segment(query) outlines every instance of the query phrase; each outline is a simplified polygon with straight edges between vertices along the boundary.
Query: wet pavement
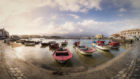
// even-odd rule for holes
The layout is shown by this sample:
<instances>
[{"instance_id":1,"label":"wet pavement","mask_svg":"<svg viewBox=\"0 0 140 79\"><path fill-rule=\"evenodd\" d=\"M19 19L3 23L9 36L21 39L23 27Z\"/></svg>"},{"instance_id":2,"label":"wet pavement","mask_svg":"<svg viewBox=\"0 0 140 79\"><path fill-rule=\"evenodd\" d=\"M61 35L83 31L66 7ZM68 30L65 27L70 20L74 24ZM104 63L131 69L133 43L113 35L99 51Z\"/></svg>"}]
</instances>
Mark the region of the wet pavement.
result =
<instances>
[{"instance_id":1,"label":"wet pavement","mask_svg":"<svg viewBox=\"0 0 140 79\"><path fill-rule=\"evenodd\" d=\"M63 65L58 63L52 58L53 50L50 50L49 47L42 48L41 45L37 45L33 47L29 46L20 45L14 46L10 46L3 44L0 45L3 46L3 50L4 58L6 66L8 73L10 73L10 77L6 79L12 78L19 79L47 79L58 79L62 78L67 79L81 79L79 78L86 79L107 79L111 78L117 74L117 72L118 72L125 67L127 67L133 57L130 56L131 54L124 53L128 50L127 48L131 47L128 45L122 45L120 49L116 50L112 50L108 51L97 50L92 56L84 56L76 52L74 48L73 47L73 42L77 40L68 40L69 44L66 48L68 48L71 52L73 55L72 59L70 61ZM81 40L83 45L87 45L91 47L92 47L91 44L92 40ZM65 40L59 40L56 42L60 42ZM83 76L85 75L89 76L87 77ZM0 78L0 79L4 79L6 78ZM49 41L51 40L47 40L45 41Z\"/></svg>"},{"instance_id":2,"label":"wet pavement","mask_svg":"<svg viewBox=\"0 0 140 79\"><path fill-rule=\"evenodd\" d=\"M140 43L138 43L136 47L137 51L136 49L136 55L135 64L133 65L134 67L131 73L130 78L131 79L140 79L140 51L139 46L140 48Z\"/></svg>"}]
</instances>

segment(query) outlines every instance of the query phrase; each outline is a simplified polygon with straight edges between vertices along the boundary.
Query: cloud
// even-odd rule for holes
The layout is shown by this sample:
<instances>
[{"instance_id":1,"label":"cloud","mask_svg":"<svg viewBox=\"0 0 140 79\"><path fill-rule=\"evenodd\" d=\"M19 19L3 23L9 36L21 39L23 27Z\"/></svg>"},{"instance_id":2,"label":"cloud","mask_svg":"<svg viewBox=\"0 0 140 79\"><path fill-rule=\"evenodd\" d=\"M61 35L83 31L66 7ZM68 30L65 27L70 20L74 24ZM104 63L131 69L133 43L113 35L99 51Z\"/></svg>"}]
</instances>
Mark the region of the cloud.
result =
<instances>
[{"instance_id":1,"label":"cloud","mask_svg":"<svg viewBox=\"0 0 140 79\"><path fill-rule=\"evenodd\" d=\"M79 19L79 16L74 14L69 14L67 15L71 16L76 19Z\"/></svg>"},{"instance_id":2,"label":"cloud","mask_svg":"<svg viewBox=\"0 0 140 79\"><path fill-rule=\"evenodd\" d=\"M125 12L128 11L124 8L120 8L119 12L120 11L121 12Z\"/></svg>"},{"instance_id":3,"label":"cloud","mask_svg":"<svg viewBox=\"0 0 140 79\"><path fill-rule=\"evenodd\" d=\"M136 8L140 8L140 4L139 6L140 2L140 0L130 0L131 4L132 2L132 7Z\"/></svg>"},{"instance_id":4,"label":"cloud","mask_svg":"<svg viewBox=\"0 0 140 79\"><path fill-rule=\"evenodd\" d=\"M140 24L138 19L123 20L110 22L104 22L92 20L93 19L84 20L77 22L73 22L71 21L60 24L58 24L52 21L53 22L49 22L45 24L43 23L44 19L43 17L38 17L40 18L37 18L33 20L25 20L17 18L19 20L17 24L16 20L14 23L12 20L13 25L7 25L8 27L7 26L8 32L9 30L11 34L38 34L55 35L89 35L100 34L104 34L109 35L113 33L120 32L122 30L124 30L134 28L139 28Z\"/></svg>"},{"instance_id":5,"label":"cloud","mask_svg":"<svg viewBox=\"0 0 140 79\"><path fill-rule=\"evenodd\" d=\"M109 35L113 33L117 33L123 30L135 28L139 28L140 25L138 19L135 19L131 20L118 21L110 22L103 22L92 20L82 20L84 21L73 23L75 22L66 22L63 24L58 25L58 24L53 23L53 22L47 25L46 29L44 31L46 30L48 32L45 34L50 35L89 35L102 34Z\"/></svg>"},{"instance_id":6,"label":"cloud","mask_svg":"<svg viewBox=\"0 0 140 79\"><path fill-rule=\"evenodd\" d=\"M6 24L4 26L10 33L11 34L37 34L56 35L76 35L89 34L89 35L101 33L104 34L110 34L115 32L119 32L121 30L132 28L136 28L140 26L139 19L121 20L116 21L108 22L97 21L92 19L80 19L80 21L76 22L71 21L67 21L67 18L65 18L65 15L61 15L61 17L54 12L54 14L50 14L46 12L46 14L44 15L35 16L34 10L39 11L38 9L40 9L43 7L50 8L54 10L57 9L63 12L63 11L78 12L86 12L94 8L96 10L102 10L102 7L101 9L100 4L101 0L1 0L0 3L0 17L1 17L0 21L0 25ZM76 15L72 14L68 15L71 16L75 18L75 19L82 18L80 15L80 17ZM64 21L60 23L60 21L56 22L54 20L58 19L59 21L59 18L64 18ZM120 8L120 12L124 12L125 11L124 8ZM133 5L136 7L138 7L136 3L134 2L137 0L134 0Z\"/></svg>"},{"instance_id":7,"label":"cloud","mask_svg":"<svg viewBox=\"0 0 140 79\"><path fill-rule=\"evenodd\" d=\"M47 5L48 7L57 8L62 11L66 11L79 12L86 12L91 9L95 8L97 10L101 10L100 4L101 0L48 0L47 3L48 1Z\"/></svg>"},{"instance_id":8,"label":"cloud","mask_svg":"<svg viewBox=\"0 0 140 79\"><path fill-rule=\"evenodd\" d=\"M34 32L33 30L39 30L36 28L39 28L48 27L43 25L42 24L43 21L44 20L49 20L53 21L54 20L59 18L60 17L56 14L58 13L51 15L46 13L46 15L44 16L38 15L40 16L34 16L35 12L34 14L35 9L37 11L42 8L41 7L51 8L58 9L61 11L81 12L85 12L91 9L95 8L97 10L101 10L100 5L100 1L102 0L93 0L95 1L89 0L57 0L1 0L0 3L0 17L1 17L0 21L0 25L6 24L5 25L0 27L5 27L7 29L11 32L11 34L15 33L22 34L26 34L28 30L28 34L33 34ZM76 15L70 15L73 17L78 19L79 17ZM50 25L52 28L54 27ZM42 18L42 20L39 18ZM46 25L48 24L49 26L48 22ZM48 18L46 19L43 18ZM32 29L32 32L31 30Z\"/></svg>"},{"instance_id":9,"label":"cloud","mask_svg":"<svg viewBox=\"0 0 140 79\"><path fill-rule=\"evenodd\" d=\"M15 16L16 15L17 16L21 14L26 14L26 13L31 11L37 8L38 7L44 6L45 4L38 0L1 0L0 3L0 10L1 16L0 14L1 19L0 22L6 21L5 20L10 18L11 16Z\"/></svg>"}]
</instances>

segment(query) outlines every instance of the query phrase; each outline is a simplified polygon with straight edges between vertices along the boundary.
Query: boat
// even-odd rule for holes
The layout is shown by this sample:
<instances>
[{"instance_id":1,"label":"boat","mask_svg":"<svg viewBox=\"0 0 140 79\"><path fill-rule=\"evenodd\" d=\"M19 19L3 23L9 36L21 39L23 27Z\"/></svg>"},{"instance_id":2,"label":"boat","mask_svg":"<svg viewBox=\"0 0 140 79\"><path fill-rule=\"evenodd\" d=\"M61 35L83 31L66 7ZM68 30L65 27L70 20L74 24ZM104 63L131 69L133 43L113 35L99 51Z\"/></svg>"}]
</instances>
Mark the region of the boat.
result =
<instances>
[{"instance_id":1,"label":"boat","mask_svg":"<svg viewBox=\"0 0 140 79\"><path fill-rule=\"evenodd\" d=\"M76 47L80 45L80 41L76 41L78 42L74 42L74 46L76 46Z\"/></svg>"},{"instance_id":2,"label":"boat","mask_svg":"<svg viewBox=\"0 0 140 79\"><path fill-rule=\"evenodd\" d=\"M65 46L69 43L66 41L62 42L61 41L61 46Z\"/></svg>"},{"instance_id":3,"label":"boat","mask_svg":"<svg viewBox=\"0 0 140 79\"><path fill-rule=\"evenodd\" d=\"M50 43L49 46L51 49L58 49L59 48L59 44L57 43Z\"/></svg>"},{"instance_id":4,"label":"boat","mask_svg":"<svg viewBox=\"0 0 140 79\"><path fill-rule=\"evenodd\" d=\"M55 44L57 42L55 41L50 41L47 43L51 44Z\"/></svg>"},{"instance_id":5,"label":"boat","mask_svg":"<svg viewBox=\"0 0 140 79\"><path fill-rule=\"evenodd\" d=\"M120 45L120 43L119 42L111 41L113 42L109 42L108 44L111 48L118 49Z\"/></svg>"},{"instance_id":6,"label":"boat","mask_svg":"<svg viewBox=\"0 0 140 79\"><path fill-rule=\"evenodd\" d=\"M42 42L40 41L35 41L35 44L40 44Z\"/></svg>"},{"instance_id":7,"label":"boat","mask_svg":"<svg viewBox=\"0 0 140 79\"><path fill-rule=\"evenodd\" d=\"M24 45L29 46L35 46L36 45L34 41L26 41L25 40Z\"/></svg>"},{"instance_id":8,"label":"boat","mask_svg":"<svg viewBox=\"0 0 140 79\"><path fill-rule=\"evenodd\" d=\"M105 41L97 41L95 42L94 40L94 43L92 45L99 49L107 51L111 49L110 48L108 45L105 45Z\"/></svg>"},{"instance_id":9,"label":"boat","mask_svg":"<svg viewBox=\"0 0 140 79\"><path fill-rule=\"evenodd\" d=\"M43 42L42 41L41 46L49 46L49 43L45 42Z\"/></svg>"},{"instance_id":10,"label":"boat","mask_svg":"<svg viewBox=\"0 0 140 79\"><path fill-rule=\"evenodd\" d=\"M60 49L56 50L53 54L53 58L58 62L61 63L65 63L72 58L72 55L68 49L58 48Z\"/></svg>"},{"instance_id":11,"label":"boat","mask_svg":"<svg viewBox=\"0 0 140 79\"><path fill-rule=\"evenodd\" d=\"M90 47L84 46L77 46L76 49L76 51L83 55L92 55L92 52L93 54L96 50Z\"/></svg>"}]
</instances>

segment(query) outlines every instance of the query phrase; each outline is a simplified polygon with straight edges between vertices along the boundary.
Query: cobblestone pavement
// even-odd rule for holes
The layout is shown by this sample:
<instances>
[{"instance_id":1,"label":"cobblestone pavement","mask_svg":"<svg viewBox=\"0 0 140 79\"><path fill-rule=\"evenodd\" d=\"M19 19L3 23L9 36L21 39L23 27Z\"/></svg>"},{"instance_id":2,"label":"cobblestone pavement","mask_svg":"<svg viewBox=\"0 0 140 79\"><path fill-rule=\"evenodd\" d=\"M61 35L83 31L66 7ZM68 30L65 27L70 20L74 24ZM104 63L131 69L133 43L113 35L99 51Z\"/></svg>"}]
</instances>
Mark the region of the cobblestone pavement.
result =
<instances>
[{"instance_id":1,"label":"cobblestone pavement","mask_svg":"<svg viewBox=\"0 0 140 79\"><path fill-rule=\"evenodd\" d=\"M5 64L5 62L4 57L2 52L4 51L3 48L1 40L0 43L0 79L12 79L12 78L8 72L8 70Z\"/></svg>"},{"instance_id":2,"label":"cobblestone pavement","mask_svg":"<svg viewBox=\"0 0 140 79\"><path fill-rule=\"evenodd\" d=\"M1 62L0 69L0 79L27 79L18 67L14 67L9 65L9 64L6 63L5 50L4 50L6 46L5 47L5 43L4 45L0 40L0 64Z\"/></svg>"},{"instance_id":3,"label":"cobblestone pavement","mask_svg":"<svg viewBox=\"0 0 140 79\"><path fill-rule=\"evenodd\" d=\"M133 59L132 59L130 64L128 64L129 66L123 69L114 77L111 79L140 79L140 47L139 49L140 45L140 42L136 42L138 43L134 44L134 47L131 53L134 55Z\"/></svg>"},{"instance_id":4,"label":"cobblestone pavement","mask_svg":"<svg viewBox=\"0 0 140 79\"><path fill-rule=\"evenodd\" d=\"M140 43L137 43L137 48L136 46L137 51L136 52L136 57L137 55L136 60L134 66L134 67L131 74L130 79L140 79Z\"/></svg>"},{"instance_id":5,"label":"cobblestone pavement","mask_svg":"<svg viewBox=\"0 0 140 79\"><path fill-rule=\"evenodd\" d=\"M17 67L10 67L9 65L8 70L8 72L11 76L13 79L28 79L24 76L24 72L23 74L20 69Z\"/></svg>"}]
</instances>

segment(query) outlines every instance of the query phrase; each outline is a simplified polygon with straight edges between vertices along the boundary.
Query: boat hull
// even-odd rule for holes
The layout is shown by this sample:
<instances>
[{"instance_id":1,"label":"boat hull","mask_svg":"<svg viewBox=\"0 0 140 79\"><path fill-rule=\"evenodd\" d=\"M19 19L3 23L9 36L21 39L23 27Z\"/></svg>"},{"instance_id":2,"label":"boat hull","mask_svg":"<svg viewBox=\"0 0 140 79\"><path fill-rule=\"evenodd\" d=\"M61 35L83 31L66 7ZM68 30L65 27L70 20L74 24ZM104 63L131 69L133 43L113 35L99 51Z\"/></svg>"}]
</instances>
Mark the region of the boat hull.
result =
<instances>
[{"instance_id":1,"label":"boat hull","mask_svg":"<svg viewBox=\"0 0 140 79\"><path fill-rule=\"evenodd\" d=\"M75 47L76 51L81 54L84 55L92 55L92 52L88 52L88 53L80 50L78 47Z\"/></svg>"},{"instance_id":2,"label":"boat hull","mask_svg":"<svg viewBox=\"0 0 140 79\"><path fill-rule=\"evenodd\" d=\"M35 44L33 43L25 43L25 46L35 46Z\"/></svg>"},{"instance_id":3,"label":"boat hull","mask_svg":"<svg viewBox=\"0 0 140 79\"><path fill-rule=\"evenodd\" d=\"M110 47L106 46L100 46L94 43L92 45L99 49L107 51L110 50Z\"/></svg>"},{"instance_id":4,"label":"boat hull","mask_svg":"<svg viewBox=\"0 0 140 79\"><path fill-rule=\"evenodd\" d=\"M41 43L42 46L49 46L49 43Z\"/></svg>"},{"instance_id":5,"label":"boat hull","mask_svg":"<svg viewBox=\"0 0 140 79\"><path fill-rule=\"evenodd\" d=\"M119 46L111 46L111 49L119 49Z\"/></svg>"},{"instance_id":6,"label":"boat hull","mask_svg":"<svg viewBox=\"0 0 140 79\"><path fill-rule=\"evenodd\" d=\"M56 50L53 54L53 58L58 62L61 63L65 63L72 58L72 54L66 49L67 50L60 49Z\"/></svg>"}]
</instances>

